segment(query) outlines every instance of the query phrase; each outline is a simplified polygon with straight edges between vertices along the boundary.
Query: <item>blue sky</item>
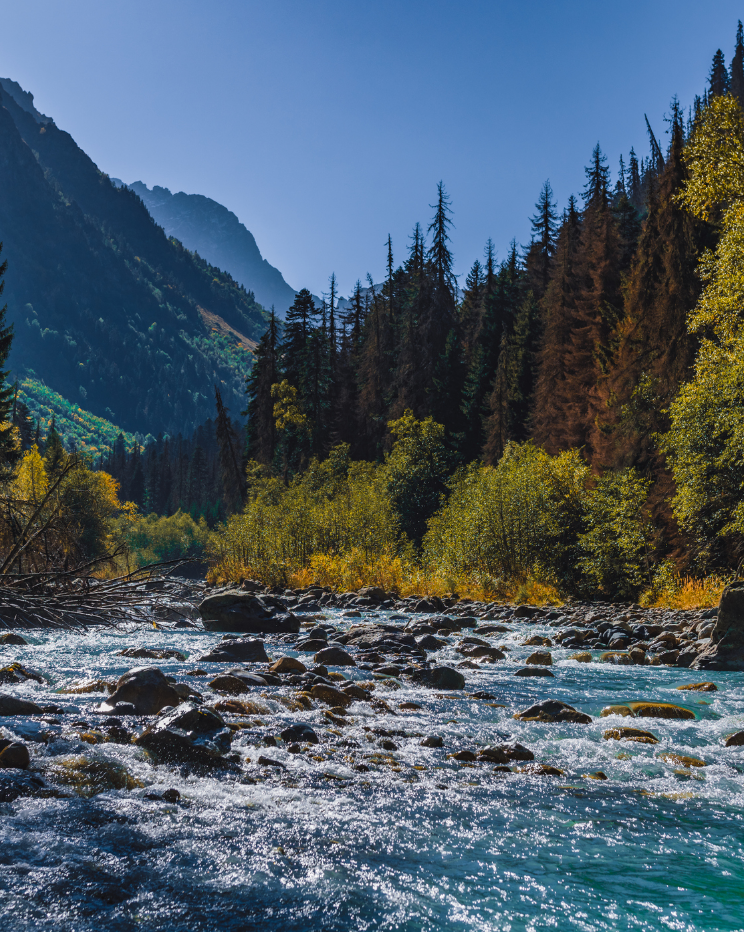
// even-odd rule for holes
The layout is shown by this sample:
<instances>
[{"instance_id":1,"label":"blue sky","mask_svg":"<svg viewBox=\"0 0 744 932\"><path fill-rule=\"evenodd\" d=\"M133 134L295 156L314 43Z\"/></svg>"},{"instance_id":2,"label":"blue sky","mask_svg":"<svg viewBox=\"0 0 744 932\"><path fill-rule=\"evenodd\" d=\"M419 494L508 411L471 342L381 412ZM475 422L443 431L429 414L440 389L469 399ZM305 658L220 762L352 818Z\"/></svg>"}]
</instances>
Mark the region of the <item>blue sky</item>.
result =
<instances>
[{"instance_id":1,"label":"blue sky","mask_svg":"<svg viewBox=\"0 0 744 932\"><path fill-rule=\"evenodd\" d=\"M744 18L744 4L718 0L714 3L663 0L625 3L455 0L345 0L127 0L126 4L97 0L0 0L0 75L13 78L35 95L37 106L70 133L103 170L114 176L207 195L230 207L254 234L264 255L296 289L305 286L319 295L334 270L344 294L369 272L379 281L384 269L386 236L391 233L397 259L402 258L414 222L428 223L438 180L443 179L455 211L452 244L458 273L464 275L490 235L503 258L512 239L529 240L529 217L543 181L550 177L560 208L584 183L583 168L598 140L615 170L620 152L647 153L644 112L660 137L673 94L686 106L703 90L713 54L719 46L730 61L738 17Z\"/></svg>"}]
</instances>

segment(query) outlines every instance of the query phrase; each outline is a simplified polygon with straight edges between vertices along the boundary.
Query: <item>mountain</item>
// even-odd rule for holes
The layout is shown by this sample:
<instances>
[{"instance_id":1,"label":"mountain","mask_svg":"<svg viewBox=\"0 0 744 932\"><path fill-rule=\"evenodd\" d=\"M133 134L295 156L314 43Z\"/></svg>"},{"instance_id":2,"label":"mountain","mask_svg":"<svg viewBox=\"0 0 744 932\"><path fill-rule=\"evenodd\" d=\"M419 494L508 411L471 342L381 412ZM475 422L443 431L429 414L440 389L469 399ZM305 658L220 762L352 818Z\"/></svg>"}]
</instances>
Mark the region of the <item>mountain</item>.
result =
<instances>
[{"instance_id":1,"label":"mountain","mask_svg":"<svg viewBox=\"0 0 744 932\"><path fill-rule=\"evenodd\" d=\"M154 219L169 237L174 237L190 250L196 252L214 266L229 272L232 277L255 295L256 300L267 309L274 306L279 317L283 317L295 298L295 291L285 281L280 271L271 265L263 258L252 234L232 211L204 195L180 193L174 194L166 188L158 186L149 189L141 180L127 186L140 197ZM117 179L112 179L114 184L123 184Z\"/></svg>"},{"instance_id":2,"label":"mountain","mask_svg":"<svg viewBox=\"0 0 744 932\"><path fill-rule=\"evenodd\" d=\"M134 191L116 187L67 134L33 108L33 97L7 78L0 83L0 239L8 266L4 298L16 332L9 365L18 376L36 378L71 402L134 433L189 432L214 413L214 384L219 385L225 401L235 414L244 407L243 381L251 363L251 351L265 329L268 315L244 287L173 239L169 239Z\"/></svg>"}]
</instances>

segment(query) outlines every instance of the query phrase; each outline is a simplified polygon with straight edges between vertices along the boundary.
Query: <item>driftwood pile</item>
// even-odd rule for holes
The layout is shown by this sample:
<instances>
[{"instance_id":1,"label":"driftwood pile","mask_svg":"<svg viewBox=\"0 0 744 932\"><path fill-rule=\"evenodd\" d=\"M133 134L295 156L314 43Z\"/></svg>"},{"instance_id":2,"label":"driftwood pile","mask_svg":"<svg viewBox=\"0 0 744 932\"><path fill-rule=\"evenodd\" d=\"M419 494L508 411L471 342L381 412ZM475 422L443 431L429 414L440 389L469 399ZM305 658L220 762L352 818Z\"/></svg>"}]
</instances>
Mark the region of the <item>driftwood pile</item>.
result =
<instances>
[{"instance_id":1,"label":"driftwood pile","mask_svg":"<svg viewBox=\"0 0 744 932\"><path fill-rule=\"evenodd\" d=\"M175 621L194 617L193 603L203 598L198 588L185 592L182 580L156 574L156 570L174 570L174 563L146 567L115 579L101 580L91 576L60 572L0 576L0 630L12 628L44 628L67 629L139 623L151 624L160 618Z\"/></svg>"}]
</instances>

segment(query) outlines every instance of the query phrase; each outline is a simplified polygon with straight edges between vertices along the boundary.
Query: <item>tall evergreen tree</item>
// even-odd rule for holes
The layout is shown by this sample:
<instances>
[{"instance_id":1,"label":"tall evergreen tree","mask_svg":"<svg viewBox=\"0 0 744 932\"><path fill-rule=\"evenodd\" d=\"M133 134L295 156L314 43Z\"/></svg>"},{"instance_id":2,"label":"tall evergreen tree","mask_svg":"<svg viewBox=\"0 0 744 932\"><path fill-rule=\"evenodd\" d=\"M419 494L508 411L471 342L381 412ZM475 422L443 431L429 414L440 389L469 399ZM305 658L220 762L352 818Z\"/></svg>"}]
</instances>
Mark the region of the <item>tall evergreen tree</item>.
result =
<instances>
[{"instance_id":1,"label":"tall evergreen tree","mask_svg":"<svg viewBox=\"0 0 744 932\"><path fill-rule=\"evenodd\" d=\"M220 474L225 509L228 514L237 511L242 504L244 495L244 485L242 464L239 452L239 442L237 433L225 407L219 388L215 385L215 398L217 411L216 426L216 436L219 454Z\"/></svg>"},{"instance_id":2,"label":"tall evergreen tree","mask_svg":"<svg viewBox=\"0 0 744 932\"><path fill-rule=\"evenodd\" d=\"M744 28L739 20L737 27L735 50L731 63L730 70L730 78L729 87L730 93L738 99L740 105L744 110Z\"/></svg>"},{"instance_id":3,"label":"tall evergreen tree","mask_svg":"<svg viewBox=\"0 0 744 932\"><path fill-rule=\"evenodd\" d=\"M709 80L709 92L711 97L722 96L729 92L729 77L722 51L718 49L713 58Z\"/></svg>"},{"instance_id":4,"label":"tall evergreen tree","mask_svg":"<svg viewBox=\"0 0 744 932\"><path fill-rule=\"evenodd\" d=\"M539 199L535 206L536 212L531 219L533 239L538 248L535 265L538 274L535 284L535 294L538 299L544 294L548 284L551 264L555 252L557 225L557 217L550 180L546 180L540 193Z\"/></svg>"},{"instance_id":5,"label":"tall evergreen tree","mask_svg":"<svg viewBox=\"0 0 744 932\"><path fill-rule=\"evenodd\" d=\"M271 395L271 387L280 381L279 360L278 330L273 306L268 327L255 350L252 369L246 380L247 409L243 412L248 418L246 432L248 457L266 466L271 466L274 461L277 441L274 413L274 401Z\"/></svg>"}]
</instances>

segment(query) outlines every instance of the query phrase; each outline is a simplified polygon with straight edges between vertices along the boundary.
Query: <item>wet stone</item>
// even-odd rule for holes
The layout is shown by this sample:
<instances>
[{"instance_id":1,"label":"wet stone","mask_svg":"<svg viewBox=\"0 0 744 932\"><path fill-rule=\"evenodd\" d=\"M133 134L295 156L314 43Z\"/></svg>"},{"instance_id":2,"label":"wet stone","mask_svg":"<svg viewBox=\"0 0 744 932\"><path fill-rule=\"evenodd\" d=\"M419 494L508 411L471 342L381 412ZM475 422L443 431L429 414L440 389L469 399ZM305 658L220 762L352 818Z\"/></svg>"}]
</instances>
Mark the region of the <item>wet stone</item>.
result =
<instances>
[{"instance_id":1,"label":"wet stone","mask_svg":"<svg viewBox=\"0 0 744 932\"><path fill-rule=\"evenodd\" d=\"M100 707L101 711L112 712L122 704L132 704L138 714L147 715L156 714L166 707L179 705L180 699L179 695L158 667L140 667L129 671L118 680L115 691Z\"/></svg>"}]
</instances>

